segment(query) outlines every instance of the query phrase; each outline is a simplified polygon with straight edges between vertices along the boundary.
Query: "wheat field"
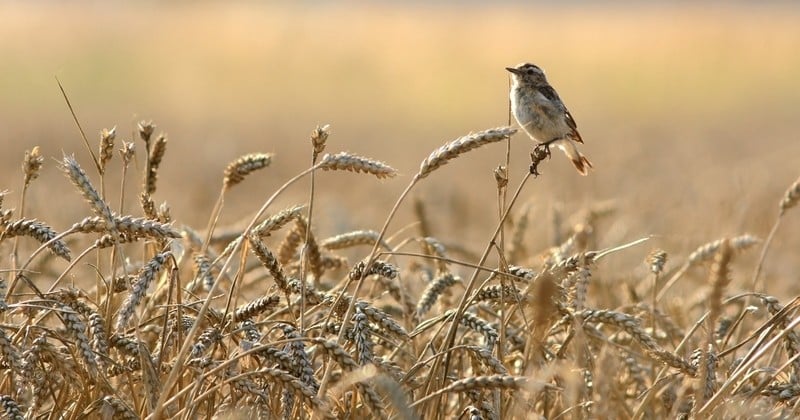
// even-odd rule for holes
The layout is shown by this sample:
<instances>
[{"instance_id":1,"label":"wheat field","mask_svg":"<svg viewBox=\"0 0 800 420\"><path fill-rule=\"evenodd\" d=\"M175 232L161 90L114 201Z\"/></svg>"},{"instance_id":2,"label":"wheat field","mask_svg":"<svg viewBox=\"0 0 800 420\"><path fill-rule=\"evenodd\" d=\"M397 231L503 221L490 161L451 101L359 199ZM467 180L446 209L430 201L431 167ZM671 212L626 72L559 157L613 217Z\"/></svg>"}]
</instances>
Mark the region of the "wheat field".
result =
<instances>
[{"instance_id":1,"label":"wheat field","mask_svg":"<svg viewBox=\"0 0 800 420\"><path fill-rule=\"evenodd\" d=\"M442 2L433 5L235 4L26 4L0 3L0 127L0 286L0 402L8 418L317 418L466 419L547 418L794 418L800 409L800 338L797 334L800 204L800 150L795 133L800 102L800 9L790 4L625 7L603 3L579 7L508 3L493 7ZM531 60L543 67L575 117L595 169L582 178L562 156L531 156L532 143L509 121L506 66Z\"/></svg>"}]
</instances>

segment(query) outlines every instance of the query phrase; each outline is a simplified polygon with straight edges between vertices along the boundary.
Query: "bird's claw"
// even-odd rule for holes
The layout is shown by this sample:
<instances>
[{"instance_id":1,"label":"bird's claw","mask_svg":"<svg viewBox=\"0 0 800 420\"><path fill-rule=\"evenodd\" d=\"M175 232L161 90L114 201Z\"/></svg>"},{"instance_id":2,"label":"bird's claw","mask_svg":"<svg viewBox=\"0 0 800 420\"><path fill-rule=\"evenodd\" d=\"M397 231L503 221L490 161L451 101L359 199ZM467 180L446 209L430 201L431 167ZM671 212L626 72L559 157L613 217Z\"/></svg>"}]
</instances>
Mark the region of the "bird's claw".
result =
<instances>
[{"instance_id":1,"label":"bird's claw","mask_svg":"<svg viewBox=\"0 0 800 420\"><path fill-rule=\"evenodd\" d=\"M559 139L555 139L542 143L539 144L535 147L540 148L541 147L549 160L552 156L550 148L550 145L554 142L558 140Z\"/></svg>"},{"instance_id":2,"label":"bird's claw","mask_svg":"<svg viewBox=\"0 0 800 420\"><path fill-rule=\"evenodd\" d=\"M550 158L551 154L549 148L549 144L543 143L536 146L531 153L531 158L530 173L535 177L541 174L538 171L538 166L545 158Z\"/></svg>"}]
</instances>

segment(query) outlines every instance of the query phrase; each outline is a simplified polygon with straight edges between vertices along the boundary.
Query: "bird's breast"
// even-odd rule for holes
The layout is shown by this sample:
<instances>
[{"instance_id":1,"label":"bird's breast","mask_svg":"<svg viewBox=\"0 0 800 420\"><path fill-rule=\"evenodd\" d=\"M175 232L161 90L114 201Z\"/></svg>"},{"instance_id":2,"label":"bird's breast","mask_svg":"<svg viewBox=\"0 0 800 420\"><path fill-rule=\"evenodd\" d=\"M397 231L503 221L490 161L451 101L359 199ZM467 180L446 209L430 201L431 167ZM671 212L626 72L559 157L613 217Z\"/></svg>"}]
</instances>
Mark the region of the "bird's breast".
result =
<instances>
[{"instance_id":1,"label":"bird's breast","mask_svg":"<svg viewBox=\"0 0 800 420\"><path fill-rule=\"evenodd\" d=\"M530 134L533 135L540 123L541 125L539 111L536 104L531 95L527 95L520 90L514 90L511 95L512 111L515 118L521 127Z\"/></svg>"},{"instance_id":2,"label":"bird's breast","mask_svg":"<svg viewBox=\"0 0 800 420\"><path fill-rule=\"evenodd\" d=\"M554 103L536 91L526 91L522 89L513 89L510 96L512 104L512 111L516 120L526 133L535 140L541 142L550 141L554 139L567 136L570 132L570 130L565 123L563 111Z\"/></svg>"}]
</instances>

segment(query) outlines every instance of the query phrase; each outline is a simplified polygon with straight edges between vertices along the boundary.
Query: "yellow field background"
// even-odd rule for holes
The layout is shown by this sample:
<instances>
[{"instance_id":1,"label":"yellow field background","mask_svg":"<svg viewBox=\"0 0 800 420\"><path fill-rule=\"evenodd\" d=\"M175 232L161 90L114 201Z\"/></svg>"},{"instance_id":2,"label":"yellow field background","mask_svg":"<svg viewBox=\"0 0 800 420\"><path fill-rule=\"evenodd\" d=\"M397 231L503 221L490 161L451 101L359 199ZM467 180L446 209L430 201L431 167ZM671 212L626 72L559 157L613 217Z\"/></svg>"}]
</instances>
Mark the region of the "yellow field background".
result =
<instances>
[{"instance_id":1,"label":"yellow field background","mask_svg":"<svg viewBox=\"0 0 800 420\"><path fill-rule=\"evenodd\" d=\"M635 267L653 247L662 247L678 260L706 241L747 232L763 237L774 220L781 195L800 174L800 8L794 6L654 5L633 7L603 4L562 7L543 5L460 6L452 3L434 5L305 3L290 5L243 3L224 5L209 3L162 6L154 2L140 5L47 3L43 4L0 3L0 188L19 193L22 181L20 166L24 151L38 144L47 158L44 172L30 189L29 216L41 218L60 230L90 213L56 165L63 152L75 154L86 169L91 162L54 79L59 77L94 148L104 127L118 126L118 139L132 140L138 120L151 119L170 137L154 200L169 202L175 220L203 229L217 195L227 163L248 152L275 152L273 167L253 175L227 195L221 225L242 224L283 181L306 168L310 160L309 132L318 124L331 124L328 152L345 150L382 160L400 170L401 176L387 182L347 173L322 173L318 176L316 227L319 237L360 228L379 229L392 204L429 152L460 135L508 123L507 66L528 60L541 66L575 117L596 170L581 178L559 153L541 167L543 175L526 186L521 199L533 206L528 245L535 250L551 246L553 211L568 216L597 203L613 203L618 212L604 221L598 234L599 245L609 246L654 234L654 241L608 264ZM421 183L414 194L425 202L440 239L472 249L483 248L498 217L492 169L505 161L505 147L493 144L452 162ZM776 238L766 272L769 277L797 278L800 214L789 214ZM511 186L515 188L527 168L531 143L521 134L512 139ZM288 192L281 205L307 202L306 182ZM391 230L396 232L412 220L408 202ZM116 203L119 162L116 158L108 186ZM798 293L798 285L769 286L775 294ZM131 194L127 211L139 215ZM4 207L15 206L13 193Z\"/></svg>"}]
</instances>

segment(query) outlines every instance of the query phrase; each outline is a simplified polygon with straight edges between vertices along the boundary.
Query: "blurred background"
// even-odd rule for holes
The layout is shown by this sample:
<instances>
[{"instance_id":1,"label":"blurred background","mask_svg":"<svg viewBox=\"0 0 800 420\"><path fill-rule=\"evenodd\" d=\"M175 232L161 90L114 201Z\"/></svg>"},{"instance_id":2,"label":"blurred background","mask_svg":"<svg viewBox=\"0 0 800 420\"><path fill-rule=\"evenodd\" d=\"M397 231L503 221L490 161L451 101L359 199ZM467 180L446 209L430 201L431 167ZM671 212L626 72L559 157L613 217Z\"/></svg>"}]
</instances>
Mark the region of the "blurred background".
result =
<instances>
[{"instance_id":1,"label":"blurred background","mask_svg":"<svg viewBox=\"0 0 800 420\"><path fill-rule=\"evenodd\" d=\"M581 178L560 153L540 168L544 175L526 185L519 204L530 204L531 225L526 242L533 251L547 248L554 236L553 214L561 214L567 228L570 216L599 203L613 203L616 210L596 231L599 246L610 246L652 234L657 238L610 263L631 271L653 247L662 247L678 262L701 243L746 232L764 237L775 219L779 198L800 173L800 144L797 133L800 96L800 6L792 2L746 4L649 2L635 7L615 2L582 2L571 4L505 2L491 5L432 2L333 3L319 1L290 4L182 2L176 4L105 2L0 2L0 188L12 191L4 206L13 208L22 184L20 165L25 151L38 144L47 160L41 177L31 186L28 216L43 219L60 231L90 212L56 165L63 152L74 153L93 178L88 154L54 78L60 79L94 149L101 129L117 126L118 138L143 144L134 134L137 121L152 120L170 138L154 198L171 206L173 219L203 230L220 189L225 165L251 151L276 153L272 167L253 175L228 193L221 226L242 224L278 186L310 164L309 134L318 123L332 125L327 152L349 151L390 163L402 175L385 181L348 173L322 173L318 176L316 228L320 237L355 229L379 229L392 204L431 150L468 132L508 124L508 67L527 60L541 66L575 117L595 170ZM497 221L496 187L492 169L505 162L505 144L480 148L440 169L414 189L414 196L424 201L436 234L445 242L482 250ZM779 231L767 269L767 278L780 279L785 292L797 292L800 214L789 214ZM511 142L510 188L515 188L528 168L531 141L519 134ZM275 208L308 201L308 182L293 187ZM128 183L128 213L139 214L134 195L142 178L140 171ZM413 220L411 201L404 205L391 231L405 228ZM117 186L120 162L116 156L106 186ZM114 203L120 188L107 187ZM749 279L750 267L740 277Z\"/></svg>"}]
</instances>

